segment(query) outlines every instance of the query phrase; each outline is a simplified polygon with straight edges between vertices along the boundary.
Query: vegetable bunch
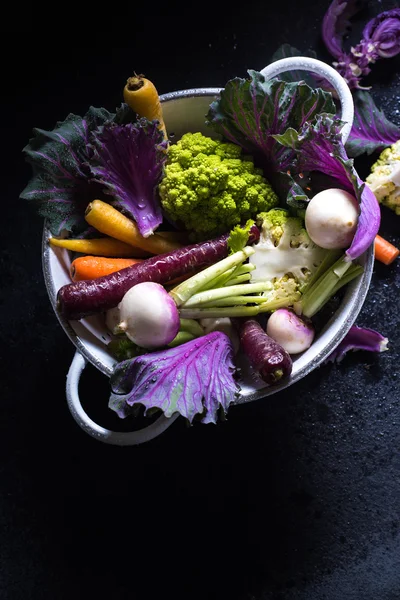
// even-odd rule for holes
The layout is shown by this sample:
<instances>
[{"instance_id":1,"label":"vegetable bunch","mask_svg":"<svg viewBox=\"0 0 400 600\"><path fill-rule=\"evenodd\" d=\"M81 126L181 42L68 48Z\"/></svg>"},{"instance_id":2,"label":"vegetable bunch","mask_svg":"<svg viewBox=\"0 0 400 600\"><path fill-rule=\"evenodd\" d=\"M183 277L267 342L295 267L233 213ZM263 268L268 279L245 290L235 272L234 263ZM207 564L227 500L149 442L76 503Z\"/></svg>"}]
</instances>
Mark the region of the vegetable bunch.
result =
<instances>
[{"instance_id":1,"label":"vegetable bunch","mask_svg":"<svg viewBox=\"0 0 400 600\"><path fill-rule=\"evenodd\" d=\"M20 197L34 201L52 233L50 244L73 252L70 272L72 281L57 291L57 310L69 321L101 313L113 337L109 349L117 360L111 380L110 408L123 418L135 413L139 404L150 414L159 409L167 418L178 412L189 421L216 422L219 413L225 414L240 390L234 355L240 350L264 384L275 385L291 376L293 355L306 351L314 341L315 330L312 319L341 288L363 272L357 260L374 242L379 227L380 209L373 192L360 180L342 144L334 99L329 91L300 82L268 81L258 71L248 71L249 78L230 80L210 107L205 121L214 137L195 132L185 134L175 145L169 143L158 94L152 82L139 74L128 79L123 91L125 104L114 113L91 107L83 119L71 114L51 132L37 131L24 151L35 173ZM383 51L382 38L375 46L378 53ZM169 232L161 230L168 223Z\"/></svg>"}]
</instances>

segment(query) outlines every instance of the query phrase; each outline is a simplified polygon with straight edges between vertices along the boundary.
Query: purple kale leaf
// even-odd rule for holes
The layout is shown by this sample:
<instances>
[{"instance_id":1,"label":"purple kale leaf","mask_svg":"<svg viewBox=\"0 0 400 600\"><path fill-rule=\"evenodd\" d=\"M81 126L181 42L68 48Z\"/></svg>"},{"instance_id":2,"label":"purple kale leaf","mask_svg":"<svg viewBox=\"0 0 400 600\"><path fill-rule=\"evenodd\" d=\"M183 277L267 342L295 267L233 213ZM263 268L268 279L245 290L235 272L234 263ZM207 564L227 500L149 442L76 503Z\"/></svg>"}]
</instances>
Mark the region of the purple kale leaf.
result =
<instances>
[{"instance_id":1,"label":"purple kale leaf","mask_svg":"<svg viewBox=\"0 0 400 600\"><path fill-rule=\"evenodd\" d=\"M344 53L343 46L344 38L351 26L350 19L359 11L361 3L357 0L334 0L330 5L323 19L322 28L322 38L327 48L331 55L340 61Z\"/></svg>"},{"instance_id":2,"label":"purple kale leaf","mask_svg":"<svg viewBox=\"0 0 400 600\"><path fill-rule=\"evenodd\" d=\"M348 158L341 137L341 129L344 123L334 118L330 115L321 114L316 117L314 123L306 123L299 132L291 130L280 136L275 136L278 142L288 145L296 151L298 157L295 166L296 173L318 171L328 176L337 182L337 186L353 194L359 202L360 210L357 229L351 245L346 252L349 259L354 260L367 250L374 241L380 225L380 208L375 196L368 187L361 181L354 168L353 160Z\"/></svg>"},{"instance_id":3,"label":"purple kale leaf","mask_svg":"<svg viewBox=\"0 0 400 600\"><path fill-rule=\"evenodd\" d=\"M389 146L400 139L400 128L386 118L383 112L377 108L371 95L365 91L357 90L353 94L355 109L354 120L350 135L346 143L346 149L350 157L356 157L364 153L369 155L375 151L381 150Z\"/></svg>"},{"instance_id":4,"label":"purple kale leaf","mask_svg":"<svg viewBox=\"0 0 400 600\"><path fill-rule=\"evenodd\" d=\"M361 350L379 353L388 350L388 339L373 329L352 326L348 333L342 341L332 353L328 357L325 361L325 363L332 362L340 363L348 352L351 351Z\"/></svg>"},{"instance_id":5,"label":"purple kale leaf","mask_svg":"<svg viewBox=\"0 0 400 600\"><path fill-rule=\"evenodd\" d=\"M86 163L89 159L88 140L91 131L113 118L113 114L102 108L90 107L84 118L70 113L63 122L58 122L52 132L36 128L33 130L34 136L23 150L27 160L32 165L33 175L30 181L21 194L19 198L33 202L37 209L39 214L46 218L48 227L54 235L58 235L63 229L76 232L82 231L87 225L84 219L84 212L88 203L95 196L98 189L90 180L90 170Z\"/></svg>"},{"instance_id":6,"label":"purple kale leaf","mask_svg":"<svg viewBox=\"0 0 400 600\"><path fill-rule=\"evenodd\" d=\"M290 165L294 157L293 149L278 144L273 136L284 132L289 128L299 130L306 121L312 121L317 114L324 112L334 114L336 110L331 94L320 89L313 89L305 83L289 83L275 79L267 80L260 72L249 70L249 79L236 78L227 82L218 99L211 103L206 119L209 126L228 140L240 146L246 151L257 157L261 157L267 174L285 171Z\"/></svg>"},{"instance_id":7,"label":"purple kale leaf","mask_svg":"<svg viewBox=\"0 0 400 600\"><path fill-rule=\"evenodd\" d=\"M91 161L91 171L95 181L105 187L105 191L113 197L112 204L136 221L141 234L145 237L150 236L161 223L163 218L161 205L157 195L157 187L162 177L164 165L167 157L166 148L167 144L155 121L151 122L145 119L139 119L135 124L129 123L122 125L109 123L92 133L91 141L94 154Z\"/></svg>"},{"instance_id":8,"label":"purple kale leaf","mask_svg":"<svg viewBox=\"0 0 400 600\"><path fill-rule=\"evenodd\" d=\"M130 414L133 407L139 404L144 406L145 412L160 409L166 417L171 417L176 411L191 422L197 416L201 416L203 423L216 423L219 408L225 413L237 395L238 387L233 376L235 369L233 362L233 350L231 342L226 334L216 331L177 347L150 353L117 363L110 380L112 391L108 406L117 413L119 417L124 418Z\"/></svg>"}]
</instances>

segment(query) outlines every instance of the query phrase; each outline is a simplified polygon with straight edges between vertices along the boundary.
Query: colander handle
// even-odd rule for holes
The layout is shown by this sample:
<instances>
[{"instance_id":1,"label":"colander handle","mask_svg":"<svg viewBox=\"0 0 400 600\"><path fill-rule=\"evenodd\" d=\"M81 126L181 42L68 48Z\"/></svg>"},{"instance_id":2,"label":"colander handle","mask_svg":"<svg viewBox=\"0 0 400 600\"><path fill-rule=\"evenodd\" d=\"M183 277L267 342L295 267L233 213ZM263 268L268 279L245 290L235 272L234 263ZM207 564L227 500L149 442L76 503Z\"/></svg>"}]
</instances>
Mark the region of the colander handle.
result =
<instances>
[{"instance_id":1,"label":"colander handle","mask_svg":"<svg viewBox=\"0 0 400 600\"><path fill-rule=\"evenodd\" d=\"M75 421L84 431L97 440L113 445L126 446L137 445L149 441L153 439L165 431L176 419L180 415L177 413L169 418L162 416L157 419L154 423L140 430L129 432L120 432L112 431L101 426L96 423L87 415L82 406L79 395L79 380L87 362L80 352L76 351L67 375L66 390L67 403L70 411Z\"/></svg>"},{"instance_id":2,"label":"colander handle","mask_svg":"<svg viewBox=\"0 0 400 600\"><path fill-rule=\"evenodd\" d=\"M261 70L261 72L267 80L287 71L297 70L308 71L315 73L329 81L332 86L336 91L341 105L341 120L345 122L341 132L343 144L347 141L352 127L354 116L354 105L351 92L344 78L331 66L319 60L309 57L303 57L289 57L278 60L270 64Z\"/></svg>"}]
</instances>

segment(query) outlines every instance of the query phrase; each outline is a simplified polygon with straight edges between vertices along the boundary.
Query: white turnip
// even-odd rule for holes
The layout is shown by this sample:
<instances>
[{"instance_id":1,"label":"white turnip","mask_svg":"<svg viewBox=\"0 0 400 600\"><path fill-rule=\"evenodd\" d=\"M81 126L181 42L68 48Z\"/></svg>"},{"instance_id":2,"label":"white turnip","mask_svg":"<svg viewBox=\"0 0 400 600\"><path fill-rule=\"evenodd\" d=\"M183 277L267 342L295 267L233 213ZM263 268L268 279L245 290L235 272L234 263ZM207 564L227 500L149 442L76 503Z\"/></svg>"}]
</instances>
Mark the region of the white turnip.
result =
<instances>
[{"instance_id":1,"label":"white turnip","mask_svg":"<svg viewBox=\"0 0 400 600\"><path fill-rule=\"evenodd\" d=\"M309 322L302 319L289 309L281 308L272 313L267 322L266 333L279 344L291 355L300 353L308 349L313 342L315 333L313 325Z\"/></svg>"},{"instance_id":2,"label":"white turnip","mask_svg":"<svg viewBox=\"0 0 400 600\"><path fill-rule=\"evenodd\" d=\"M180 322L178 310L174 301L160 284L152 282L143 282L132 287L123 297L119 305L120 315L121 320L118 326L119 330L125 332L129 339L142 348L151 349L162 347L171 342L179 331Z\"/></svg>"},{"instance_id":3,"label":"white turnip","mask_svg":"<svg viewBox=\"0 0 400 600\"><path fill-rule=\"evenodd\" d=\"M314 243L324 249L337 249L346 248L350 246L356 231L358 222L359 208L357 201L351 194L341 189L331 188L318 193L310 200L305 213L305 224L308 234Z\"/></svg>"}]
</instances>

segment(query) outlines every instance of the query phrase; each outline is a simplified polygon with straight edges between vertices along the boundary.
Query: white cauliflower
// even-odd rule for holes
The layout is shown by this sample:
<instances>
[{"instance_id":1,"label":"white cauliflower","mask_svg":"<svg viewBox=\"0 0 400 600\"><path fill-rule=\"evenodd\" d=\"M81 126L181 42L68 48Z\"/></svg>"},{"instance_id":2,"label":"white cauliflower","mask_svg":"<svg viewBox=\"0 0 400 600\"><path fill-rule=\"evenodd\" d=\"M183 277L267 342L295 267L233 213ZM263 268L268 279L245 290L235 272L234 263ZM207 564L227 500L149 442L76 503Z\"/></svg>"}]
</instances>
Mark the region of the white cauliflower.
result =
<instances>
[{"instance_id":1,"label":"white cauliflower","mask_svg":"<svg viewBox=\"0 0 400 600\"><path fill-rule=\"evenodd\" d=\"M367 177L366 182L374 194L378 202L393 210L396 214L400 215L400 139L396 143L382 151L378 159L371 167L371 172Z\"/></svg>"}]
</instances>

